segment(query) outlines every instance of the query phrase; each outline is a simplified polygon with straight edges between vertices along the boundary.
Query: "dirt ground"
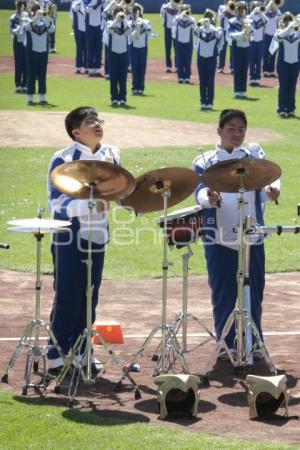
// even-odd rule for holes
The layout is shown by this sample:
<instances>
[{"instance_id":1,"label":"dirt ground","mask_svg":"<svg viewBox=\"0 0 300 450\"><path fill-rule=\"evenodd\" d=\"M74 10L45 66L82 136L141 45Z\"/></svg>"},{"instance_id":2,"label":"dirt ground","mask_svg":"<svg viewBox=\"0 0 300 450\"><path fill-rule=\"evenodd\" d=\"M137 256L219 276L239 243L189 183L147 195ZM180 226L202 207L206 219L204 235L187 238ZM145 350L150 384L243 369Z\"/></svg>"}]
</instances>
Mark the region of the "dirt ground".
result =
<instances>
[{"instance_id":1,"label":"dirt ground","mask_svg":"<svg viewBox=\"0 0 300 450\"><path fill-rule=\"evenodd\" d=\"M135 401L132 384L126 379L120 392L114 390L121 376L121 369L116 365L109 365L103 377L98 377L93 385L88 385L81 383L77 394L75 407L83 411L90 411L102 417L112 416L130 422L150 422L157 425L176 426L186 430L203 432L221 436L238 436L243 438L300 444L300 425L298 418L300 411L300 398L299 387L300 365L298 354L300 334L299 304L300 288L300 278L298 273L267 274L264 305L263 324L266 345L279 373L286 374L291 397L289 407L290 418L282 417L284 409L278 410L275 419L269 420L250 421L248 417L248 406L243 375L236 375L230 363L218 361L210 377L210 387L200 386L199 414L195 419L181 418L165 421L159 420L156 401L156 387L152 376L156 365L150 359L159 341L157 336L145 350L144 357L139 359L141 371L132 375L140 387L142 398ZM110 345L120 358L122 365L130 362L152 329L161 323L161 279L144 280L104 281L101 288L101 300L97 310L97 318L103 322L114 320L120 322L125 338L124 345ZM7 339L20 336L24 325L34 318L35 275L10 271L0 271L1 284L0 363L2 371L18 341ZM212 341L196 348L204 339L204 329L190 318L188 324L188 348L191 352L184 354L193 374L201 374L211 360ZM200 319L208 328L212 329L210 298L206 276L191 276L189 280L188 311ZM29 388L27 399L29 403L38 400L50 404L67 406L67 392L71 379L65 378L59 395L54 393L54 381L40 397ZM181 278L170 278L168 285L168 322L173 323L175 313L181 311ZM25 350L23 350L15 365L9 372L9 384L0 383L0 388L20 395L22 388ZM43 275L41 315L47 322L52 302L52 275ZM264 375L270 375L264 362L257 362L253 373ZM109 356L97 345L94 354L105 362ZM47 336L43 329L40 335Z\"/></svg>"}]
</instances>

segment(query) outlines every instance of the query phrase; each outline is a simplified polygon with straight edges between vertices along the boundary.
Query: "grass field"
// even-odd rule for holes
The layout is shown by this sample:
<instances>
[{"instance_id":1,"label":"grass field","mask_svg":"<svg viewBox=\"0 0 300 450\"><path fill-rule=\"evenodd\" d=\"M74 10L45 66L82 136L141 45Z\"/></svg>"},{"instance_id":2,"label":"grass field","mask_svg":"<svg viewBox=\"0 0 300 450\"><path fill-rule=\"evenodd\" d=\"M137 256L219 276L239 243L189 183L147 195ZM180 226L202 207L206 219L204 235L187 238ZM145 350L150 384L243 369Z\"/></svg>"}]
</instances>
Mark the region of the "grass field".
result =
<instances>
[{"instance_id":1,"label":"grass field","mask_svg":"<svg viewBox=\"0 0 300 450\"><path fill-rule=\"evenodd\" d=\"M250 442L209 437L199 433L190 433L175 429L152 427L147 424L124 423L119 420L105 420L95 415L46 405L38 399L33 400L16 397L0 392L0 449L75 449L79 448L124 449L241 449L285 449L293 447L255 441ZM277 89L248 89L252 101L232 100L232 88L220 86L216 89L215 111L208 114L199 111L198 86L183 86L179 90L177 84L148 82L145 99L130 97L129 102L131 109L117 113L177 120L179 128L181 120L215 123L221 110L230 107L242 108L247 114L250 126L264 128L278 132L282 137L278 141L262 143L269 159L278 163L282 169L282 193L279 206L269 205L266 215L266 225L292 225L299 222L296 212L296 204L300 203L299 180L300 154L299 149L300 135L299 120L279 120L275 114ZM10 148L0 147L0 165L1 169L0 186L0 241L10 242L11 251L1 253L0 268L35 271L35 242L31 236L8 232L6 221L15 218L25 218L34 217L38 206L46 207L46 176L49 160L56 149L48 147L46 142L41 142L38 148ZM115 245L113 238L108 248L104 277L115 279L154 277L161 276L161 237L156 223L160 213L155 213L133 218L126 212L120 212L119 220L128 221L127 232L135 238L133 244L128 245L128 238L123 234L123 245ZM48 79L48 97L52 105L50 111L67 111L81 104L91 104L100 111L111 112L108 85L84 78L53 77ZM187 147L135 149L133 137L132 149L122 152L122 165L136 176L152 169L167 166L191 167L191 162L198 153L197 148ZM270 237L266 243L267 271L300 271L300 236L283 235ZM28 110L23 96L14 94L13 76L0 74L0 110ZM58 56L74 56L74 43L68 13L59 13L57 39ZM163 35L159 15L148 15L154 29L161 35L150 42L149 58L163 59ZM12 47L8 31L9 11L0 11L0 56L12 55ZM200 243L193 248L195 255L190 262L192 274L206 273L202 249ZM44 272L52 271L49 250L49 240L47 236L43 243L42 268ZM170 256L175 265L169 268L170 276L180 275L181 271L180 251L173 251ZM193 205L194 201L192 196L171 210ZM119 225L111 220L111 235L118 231ZM145 230L138 235L136 230ZM299 105L300 100L298 91L297 100Z\"/></svg>"}]
</instances>

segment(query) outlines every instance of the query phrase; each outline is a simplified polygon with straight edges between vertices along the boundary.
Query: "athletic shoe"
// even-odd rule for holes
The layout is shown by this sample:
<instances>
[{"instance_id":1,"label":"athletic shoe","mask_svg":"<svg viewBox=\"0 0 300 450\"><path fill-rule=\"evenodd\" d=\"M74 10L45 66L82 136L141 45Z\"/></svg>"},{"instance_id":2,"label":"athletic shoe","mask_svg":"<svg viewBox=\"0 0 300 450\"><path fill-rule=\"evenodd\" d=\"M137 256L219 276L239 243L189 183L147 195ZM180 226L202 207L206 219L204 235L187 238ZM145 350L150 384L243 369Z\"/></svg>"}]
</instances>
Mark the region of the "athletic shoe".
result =
<instances>
[{"instance_id":1,"label":"athletic shoe","mask_svg":"<svg viewBox=\"0 0 300 450\"><path fill-rule=\"evenodd\" d=\"M92 374L96 374L100 372L103 369L104 365L92 355L91 356L91 368ZM73 366L78 367L78 362L80 361L82 369L83 367L84 369L87 365L87 355L84 355L82 359L78 361L79 356L73 362Z\"/></svg>"},{"instance_id":2,"label":"athletic shoe","mask_svg":"<svg viewBox=\"0 0 300 450\"><path fill-rule=\"evenodd\" d=\"M224 74L224 69L223 68L219 68L218 71L218 73L223 74Z\"/></svg>"},{"instance_id":3,"label":"athletic shoe","mask_svg":"<svg viewBox=\"0 0 300 450\"><path fill-rule=\"evenodd\" d=\"M166 68L166 73L172 73L172 69L170 68Z\"/></svg>"},{"instance_id":4,"label":"athletic shoe","mask_svg":"<svg viewBox=\"0 0 300 450\"><path fill-rule=\"evenodd\" d=\"M63 367L64 363L64 362L61 356L57 358L53 359L47 359L47 362L48 372L50 375L57 376L60 372Z\"/></svg>"},{"instance_id":5,"label":"athletic shoe","mask_svg":"<svg viewBox=\"0 0 300 450\"><path fill-rule=\"evenodd\" d=\"M74 73L77 74L81 74L80 68L75 68Z\"/></svg>"},{"instance_id":6,"label":"athletic shoe","mask_svg":"<svg viewBox=\"0 0 300 450\"><path fill-rule=\"evenodd\" d=\"M132 95L139 95L139 91L137 90L133 90L132 93Z\"/></svg>"},{"instance_id":7,"label":"athletic shoe","mask_svg":"<svg viewBox=\"0 0 300 450\"><path fill-rule=\"evenodd\" d=\"M111 106L115 108L118 107L118 101L117 100L113 100Z\"/></svg>"},{"instance_id":8,"label":"athletic shoe","mask_svg":"<svg viewBox=\"0 0 300 450\"><path fill-rule=\"evenodd\" d=\"M27 102L28 106L34 106L35 105L34 101L30 100Z\"/></svg>"},{"instance_id":9,"label":"athletic shoe","mask_svg":"<svg viewBox=\"0 0 300 450\"><path fill-rule=\"evenodd\" d=\"M278 116L281 118L287 118L287 113L285 112L278 112Z\"/></svg>"},{"instance_id":10,"label":"athletic shoe","mask_svg":"<svg viewBox=\"0 0 300 450\"><path fill-rule=\"evenodd\" d=\"M181 84L185 81L182 79L178 79L178 83Z\"/></svg>"},{"instance_id":11,"label":"athletic shoe","mask_svg":"<svg viewBox=\"0 0 300 450\"><path fill-rule=\"evenodd\" d=\"M48 105L48 104L47 100L41 100L39 103L39 105Z\"/></svg>"},{"instance_id":12,"label":"athletic shoe","mask_svg":"<svg viewBox=\"0 0 300 450\"><path fill-rule=\"evenodd\" d=\"M121 100L119 103L121 107L126 107L127 105L127 104L125 100Z\"/></svg>"},{"instance_id":13,"label":"athletic shoe","mask_svg":"<svg viewBox=\"0 0 300 450\"><path fill-rule=\"evenodd\" d=\"M144 91L143 90L139 90L138 92L138 96L139 95L143 96L144 95Z\"/></svg>"},{"instance_id":14,"label":"athletic shoe","mask_svg":"<svg viewBox=\"0 0 300 450\"><path fill-rule=\"evenodd\" d=\"M15 90L15 93L21 93L22 91L22 87L21 86L17 86Z\"/></svg>"},{"instance_id":15,"label":"athletic shoe","mask_svg":"<svg viewBox=\"0 0 300 450\"><path fill-rule=\"evenodd\" d=\"M206 105L206 109L212 111L213 110L213 106L211 104L207 104L209 105Z\"/></svg>"},{"instance_id":16,"label":"athletic shoe","mask_svg":"<svg viewBox=\"0 0 300 450\"><path fill-rule=\"evenodd\" d=\"M190 84L190 79L186 79L184 80L185 84Z\"/></svg>"},{"instance_id":17,"label":"athletic shoe","mask_svg":"<svg viewBox=\"0 0 300 450\"><path fill-rule=\"evenodd\" d=\"M288 112L287 115L288 118L295 118L296 116L294 111L290 112Z\"/></svg>"},{"instance_id":18,"label":"athletic shoe","mask_svg":"<svg viewBox=\"0 0 300 450\"><path fill-rule=\"evenodd\" d=\"M202 111L206 110L207 109L207 105L205 104L201 104L200 109Z\"/></svg>"}]
</instances>

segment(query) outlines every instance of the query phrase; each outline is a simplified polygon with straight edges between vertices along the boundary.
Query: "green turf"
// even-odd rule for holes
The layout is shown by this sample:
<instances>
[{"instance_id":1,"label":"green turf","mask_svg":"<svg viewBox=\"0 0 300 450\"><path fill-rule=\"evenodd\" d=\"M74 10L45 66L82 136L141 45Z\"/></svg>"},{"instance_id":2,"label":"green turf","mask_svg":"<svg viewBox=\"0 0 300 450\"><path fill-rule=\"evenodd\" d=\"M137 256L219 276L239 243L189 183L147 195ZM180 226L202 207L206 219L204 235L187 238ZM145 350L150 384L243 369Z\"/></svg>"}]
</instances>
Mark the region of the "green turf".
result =
<instances>
[{"instance_id":1,"label":"green turf","mask_svg":"<svg viewBox=\"0 0 300 450\"><path fill-rule=\"evenodd\" d=\"M101 414L84 412L78 409L68 409L49 405L49 399L29 398L20 397L0 392L0 418L1 422L0 433L0 450L31 450L58 449L63 450L90 449L113 450L171 450L175 449L198 450L220 449L229 450L282 450L296 448L291 446L266 442L240 440L231 437L223 438L208 436L202 433L193 433L180 429L166 427L150 425L146 416L138 412L126 421L116 414L116 418L110 417L101 417Z\"/></svg>"}]
</instances>

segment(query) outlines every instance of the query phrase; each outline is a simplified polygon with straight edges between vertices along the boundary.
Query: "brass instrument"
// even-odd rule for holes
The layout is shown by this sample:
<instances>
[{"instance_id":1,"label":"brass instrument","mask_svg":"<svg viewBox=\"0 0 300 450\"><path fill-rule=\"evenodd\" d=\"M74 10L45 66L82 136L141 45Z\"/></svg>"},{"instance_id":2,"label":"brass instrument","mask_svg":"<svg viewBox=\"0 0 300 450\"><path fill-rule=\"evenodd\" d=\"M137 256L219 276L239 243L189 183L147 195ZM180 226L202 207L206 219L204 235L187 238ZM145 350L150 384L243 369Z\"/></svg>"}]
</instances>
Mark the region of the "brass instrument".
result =
<instances>
[{"instance_id":1,"label":"brass instrument","mask_svg":"<svg viewBox=\"0 0 300 450\"><path fill-rule=\"evenodd\" d=\"M226 5L226 8L229 13L234 14L236 13L236 4L234 0L229 0Z\"/></svg>"},{"instance_id":2,"label":"brass instrument","mask_svg":"<svg viewBox=\"0 0 300 450\"><path fill-rule=\"evenodd\" d=\"M191 13L191 5L187 4L182 4L180 7L181 12L185 15L190 15Z\"/></svg>"},{"instance_id":3,"label":"brass instrument","mask_svg":"<svg viewBox=\"0 0 300 450\"><path fill-rule=\"evenodd\" d=\"M284 4L284 0L271 0L267 2L266 9L280 9Z\"/></svg>"},{"instance_id":4,"label":"brass instrument","mask_svg":"<svg viewBox=\"0 0 300 450\"><path fill-rule=\"evenodd\" d=\"M124 21L125 20L125 16L124 12L121 12L121 11L117 13L116 18L121 21Z\"/></svg>"}]
</instances>

